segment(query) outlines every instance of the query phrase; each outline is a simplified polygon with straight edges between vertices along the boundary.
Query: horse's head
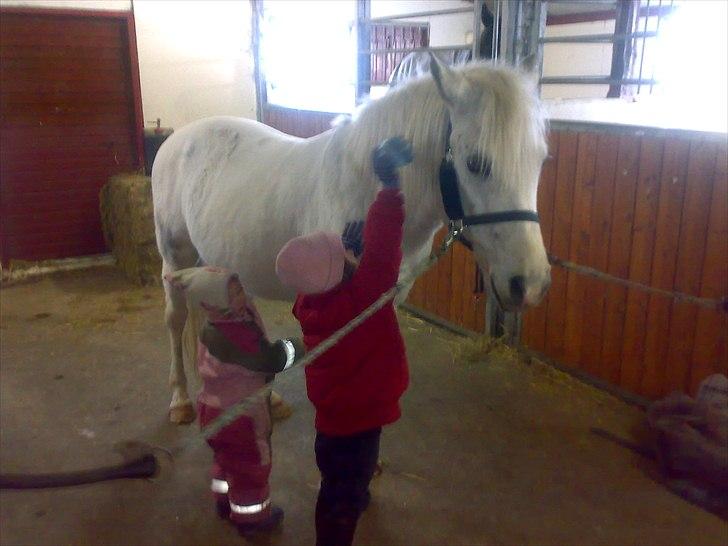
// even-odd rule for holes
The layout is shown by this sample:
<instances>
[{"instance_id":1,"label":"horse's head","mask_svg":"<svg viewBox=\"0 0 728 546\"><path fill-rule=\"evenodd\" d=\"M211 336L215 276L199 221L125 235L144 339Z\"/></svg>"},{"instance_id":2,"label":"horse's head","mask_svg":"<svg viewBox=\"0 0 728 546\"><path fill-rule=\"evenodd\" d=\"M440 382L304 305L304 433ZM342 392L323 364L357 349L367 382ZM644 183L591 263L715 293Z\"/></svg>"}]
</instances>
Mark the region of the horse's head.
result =
<instances>
[{"instance_id":1,"label":"horse's head","mask_svg":"<svg viewBox=\"0 0 728 546\"><path fill-rule=\"evenodd\" d=\"M542 164L547 154L544 132L544 118L534 84L524 74L506 67L474 64L455 71L433 58L432 73L440 94L446 104L451 126L449 140L465 216L517 210L536 211L537 187ZM488 266L491 285L502 306L511 310L537 304L543 297L550 283L550 269L539 226L535 221L511 220L494 223L473 225L465 229L465 238L471 242L480 266Z\"/></svg>"}]
</instances>

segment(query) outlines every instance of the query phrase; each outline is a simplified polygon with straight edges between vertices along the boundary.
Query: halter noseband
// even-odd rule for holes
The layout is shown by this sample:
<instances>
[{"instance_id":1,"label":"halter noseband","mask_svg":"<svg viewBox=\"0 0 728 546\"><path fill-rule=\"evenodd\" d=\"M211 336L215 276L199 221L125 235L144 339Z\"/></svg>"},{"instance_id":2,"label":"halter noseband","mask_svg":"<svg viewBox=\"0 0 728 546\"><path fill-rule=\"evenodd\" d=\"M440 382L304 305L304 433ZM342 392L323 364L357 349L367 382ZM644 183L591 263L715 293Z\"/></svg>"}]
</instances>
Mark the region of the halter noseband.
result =
<instances>
[{"instance_id":1,"label":"halter noseband","mask_svg":"<svg viewBox=\"0 0 728 546\"><path fill-rule=\"evenodd\" d=\"M459 190L457 173L454 166L450 142L450 137L452 128L449 120L446 141L446 152L439 169L439 178L441 194L444 208L449 220L450 231L462 242L467 246L471 247L470 243L462 237L462 231L469 226L518 221L530 221L539 223L539 217L536 211L519 209L472 215L465 215Z\"/></svg>"}]
</instances>

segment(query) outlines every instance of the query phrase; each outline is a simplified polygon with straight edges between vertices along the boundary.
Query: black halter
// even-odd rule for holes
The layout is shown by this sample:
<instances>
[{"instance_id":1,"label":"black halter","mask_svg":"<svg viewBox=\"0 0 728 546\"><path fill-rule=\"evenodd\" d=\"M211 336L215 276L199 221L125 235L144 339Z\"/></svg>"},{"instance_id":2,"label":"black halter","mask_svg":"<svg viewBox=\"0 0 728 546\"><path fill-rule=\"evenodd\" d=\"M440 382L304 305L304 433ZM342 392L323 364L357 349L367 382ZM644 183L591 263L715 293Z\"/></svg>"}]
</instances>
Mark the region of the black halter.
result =
<instances>
[{"instance_id":1,"label":"black halter","mask_svg":"<svg viewBox=\"0 0 728 546\"><path fill-rule=\"evenodd\" d=\"M462 232L463 228L470 226L517 221L530 221L539 223L539 217L536 211L528 210L509 210L483 214L465 215L459 190L457 173L452 158L450 142L451 125L448 121L448 127L446 143L446 153L440 165L439 176L440 187L443 204L450 223L451 231ZM461 242L469 246L467 241L460 237Z\"/></svg>"}]
</instances>

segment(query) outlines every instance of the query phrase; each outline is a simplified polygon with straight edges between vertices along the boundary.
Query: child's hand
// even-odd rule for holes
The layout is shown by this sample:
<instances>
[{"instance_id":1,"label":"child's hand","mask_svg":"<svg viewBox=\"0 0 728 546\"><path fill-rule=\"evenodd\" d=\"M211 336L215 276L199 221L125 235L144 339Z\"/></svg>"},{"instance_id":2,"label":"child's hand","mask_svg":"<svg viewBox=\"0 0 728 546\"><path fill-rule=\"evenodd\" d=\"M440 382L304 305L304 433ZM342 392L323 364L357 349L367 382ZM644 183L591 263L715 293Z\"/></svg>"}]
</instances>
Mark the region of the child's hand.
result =
<instances>
[{"instance_id":1,"label":"child's hand","mask_svg":"<svg viewBox=\"0 0 728 546\"><path fill-rule=\"evenodd\" d=\"M413 157L411 144L402 137L394 137L383 141L374 151L372 157L374 171L382 183L385 188L399 187L399 178L397 169L412 162Z\"/></svg>"},{"instance_id":2,"label":"child's hand","mask_svg":"<svg viewBox=\"0 0 728 546\"><path fill-rule=\"evenodd\" d=\"M348 222L342 234L342 242L345 249L351 251L355 257L359 257L362 253L363 249L362 238L364 225L364 221L356 221L354 222Z\"/></svg>"}]
</instances>

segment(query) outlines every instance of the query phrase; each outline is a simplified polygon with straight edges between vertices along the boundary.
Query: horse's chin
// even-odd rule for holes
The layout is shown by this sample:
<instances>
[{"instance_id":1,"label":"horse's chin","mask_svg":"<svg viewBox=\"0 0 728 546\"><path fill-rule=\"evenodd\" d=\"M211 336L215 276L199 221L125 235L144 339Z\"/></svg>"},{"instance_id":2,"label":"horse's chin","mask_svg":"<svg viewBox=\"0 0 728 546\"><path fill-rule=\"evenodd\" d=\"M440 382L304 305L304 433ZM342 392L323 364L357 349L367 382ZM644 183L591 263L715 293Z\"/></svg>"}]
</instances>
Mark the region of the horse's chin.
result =
<instances>
[{"instance_id":1,"label":"horse's chin","mask_svg":"<svg viewBox=\"0 0 728 546\"><path fill-rule=\"evenodd\" d=\"M520 312L525 310L531 306L522 301L518 302L509 297L503 297L496 287L496 283L491 275L490 280L490 294L493 295L499 306L503 310L509 312Z\"/></svg>"}]
</instances>

